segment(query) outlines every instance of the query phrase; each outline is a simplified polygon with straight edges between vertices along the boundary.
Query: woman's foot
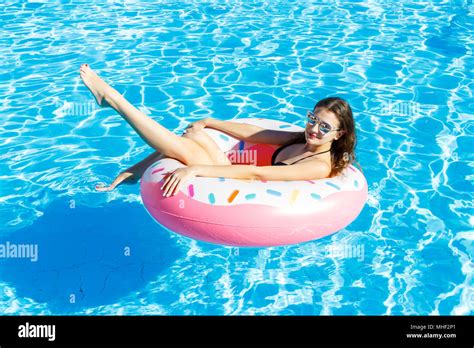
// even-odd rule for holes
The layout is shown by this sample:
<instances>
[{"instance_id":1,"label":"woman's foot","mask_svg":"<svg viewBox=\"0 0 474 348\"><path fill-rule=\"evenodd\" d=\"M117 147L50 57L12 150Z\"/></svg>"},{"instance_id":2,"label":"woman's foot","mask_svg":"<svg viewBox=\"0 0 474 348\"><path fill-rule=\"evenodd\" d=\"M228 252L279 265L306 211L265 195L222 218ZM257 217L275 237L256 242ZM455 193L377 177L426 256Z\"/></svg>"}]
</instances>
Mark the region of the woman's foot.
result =
<instances>
[{"instance_id":1,"label":"woman's foot","mask_svg":"<svg viewBox=\"0 0 474 348\"><path fill-rule=\"evenodd\" d=\"M134 180L134 173L125 171L125 172L120 173L113 182L113 183L108 186L100 185L98 185L95 187L97 191L104 192L111 191L114 189L125 180L132 181Z\"/></svg>"},{"instance_id":2,"label":"woman's foot","mask_svg":"<svg viewBox=\"0 0 474 348\"><path fill-rule=\"evenodd\" d=\"M148 167L155 162L164 157L160 152L155 152L141 161L130 167L126 169L117 176L114 180L111 185L107 186L101 185L96 185L96 190L103 192L110 191L114 189L119 185L124 182L131 183L137 183L141 178Z\"/></svg>"},{"instance_id":3,"label":"woman's foot","mask_svg":"<svg viewBox=\"0 0 474 348\"><path fill-rule=\"evenodd\" d=\"M86 64L82 64L80 68L80 76L82 80L94 96L99 106L107 106L109 105L106 100L107 93L112 88L104 81Z\"/></svg>"}]
</instances>

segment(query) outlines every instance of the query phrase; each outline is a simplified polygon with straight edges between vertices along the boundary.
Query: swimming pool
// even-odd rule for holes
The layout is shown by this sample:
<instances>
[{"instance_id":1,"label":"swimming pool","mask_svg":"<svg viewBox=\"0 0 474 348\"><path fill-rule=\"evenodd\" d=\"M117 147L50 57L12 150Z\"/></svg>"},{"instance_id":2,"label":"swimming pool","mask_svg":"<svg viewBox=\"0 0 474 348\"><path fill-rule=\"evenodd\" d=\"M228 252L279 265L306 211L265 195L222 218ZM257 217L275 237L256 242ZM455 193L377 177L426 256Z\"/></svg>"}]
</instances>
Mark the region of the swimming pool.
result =
<instances>
[{"instance_id":1,"label":"swimming pool","mask_svg":"<svg viewBox=\"0 0 474 348\"><path fill-rule=\"evenodd\" d=\"M233 314L384 315L471 314L474 307L472 271L473 241L473 59L474 6L471 1L378 1L180 1L121 1L8 2L0 9L1 53L1 124L0 248L11 251L24 245L21 259L6 251L0 259L0 314ZM78 75L79 65L87 62L133 104L179 134L189 122L208 116L221 119L263 117L304 125L305 112L318 100L336 94L351 103L358 128L357 156L369 184L369 200L359 217L345 229L324 239L294 246L262 249L230 248L197 242L169 232L155 223L142 207L138 185L125 185L108 194L93 191L98 182L110 182L116 174L152 152L113 110L97 108Z\"/></svg>"}]
</instances>

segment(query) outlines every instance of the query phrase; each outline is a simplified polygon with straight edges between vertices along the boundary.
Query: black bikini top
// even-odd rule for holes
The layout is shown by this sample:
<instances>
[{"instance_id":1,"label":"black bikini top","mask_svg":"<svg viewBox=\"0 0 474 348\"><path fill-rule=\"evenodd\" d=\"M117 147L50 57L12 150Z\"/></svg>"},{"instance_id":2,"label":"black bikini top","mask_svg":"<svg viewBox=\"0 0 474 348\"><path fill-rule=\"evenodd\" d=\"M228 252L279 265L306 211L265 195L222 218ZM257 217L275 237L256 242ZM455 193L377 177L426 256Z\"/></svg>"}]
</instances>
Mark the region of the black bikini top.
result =
<instances>
[{"instance_id":1,"label":"black bikini top","mask_svg":"<svg viewBox=\"0 0 474 348\"><path fill-rule=\"evenodd\" d=\"M281 162L282 161L275 163L275 162L277 155L286 147L294 144L288 144L279 148L273 153L271 161L272 165L278 166L285 165L291 165L300 161L307 158L324 153L331 151L329 150L331 149L324 151L314 154L304 157L294 162L289 164Z\"/></svg>"}]
</instances>

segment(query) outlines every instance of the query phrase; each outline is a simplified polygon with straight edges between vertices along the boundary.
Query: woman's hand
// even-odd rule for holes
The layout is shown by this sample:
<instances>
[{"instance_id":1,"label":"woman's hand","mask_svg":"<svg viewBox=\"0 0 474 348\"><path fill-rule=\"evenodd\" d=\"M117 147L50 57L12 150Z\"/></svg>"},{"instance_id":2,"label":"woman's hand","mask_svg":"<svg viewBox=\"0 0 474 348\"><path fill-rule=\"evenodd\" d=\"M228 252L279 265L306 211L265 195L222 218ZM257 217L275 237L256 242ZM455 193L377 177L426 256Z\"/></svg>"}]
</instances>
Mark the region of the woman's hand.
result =
<instances>
[{"instance_id":1,"label":"woman's hand","mask_svg":"<svg viewBox=\"0 0 474 348\"><path fill-rule=\"evenodd\" d=\"M199 131L203 129L208 126L208 124L209 118L206 118L190 123L184 131L185 134L188 131Z\"/></svg>"},{"instance_id":2,"label":"woman's hand","mask_svg":"<svg viewBox=\"0 0 474 348\"><path fill-rule=\"evenodd\" d=\"M189 167L179 168L177 169L171 174L166 178L161 188L163 191L163 196L168 197L177 193L185 182L191 179L196 176L196 172L192 167L188 166Z\"/></svg>"}]
</instances>

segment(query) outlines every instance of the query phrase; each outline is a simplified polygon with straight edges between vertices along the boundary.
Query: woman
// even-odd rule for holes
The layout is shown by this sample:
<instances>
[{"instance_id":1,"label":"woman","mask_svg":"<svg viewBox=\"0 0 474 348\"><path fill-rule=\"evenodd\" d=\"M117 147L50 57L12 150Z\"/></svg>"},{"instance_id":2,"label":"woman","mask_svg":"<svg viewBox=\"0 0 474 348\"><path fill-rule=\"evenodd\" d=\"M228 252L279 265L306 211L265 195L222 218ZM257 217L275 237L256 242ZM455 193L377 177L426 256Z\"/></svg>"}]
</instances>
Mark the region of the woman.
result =
<instances>
[{"instance_id":1,"label":"woman","mask_svg":"<svg viewBox=\"0 0 474 348\"><path fill-rule=\"evenodd\" d=\"M164 195L168 197L177 193L184 182L196 176L267 180L304 180L319 179L336 176L345 168L354 161L354 154L356 143L355 127L352 111L348 103L342 99L336 97L319 100L312 112L308 111L306 129L302 132L268 130L257 126L207 118L190 124L182 136L174 134L131 105L127 100L98 76L86 63L80 67L80 75L84 83L92 93L100 106L109 106L116 110L156 152L123 172L108 186L96 186L97 191L111 191L123 181L138 181L146 168L159 159L165 157L177 159L187 166L176 170L165 179L162 186ZM273 155L271 166L233 165L209 135L202 129L206 127L213 128L240 140L255 143L282 145Z\"/></svg>"}]
</instances>

